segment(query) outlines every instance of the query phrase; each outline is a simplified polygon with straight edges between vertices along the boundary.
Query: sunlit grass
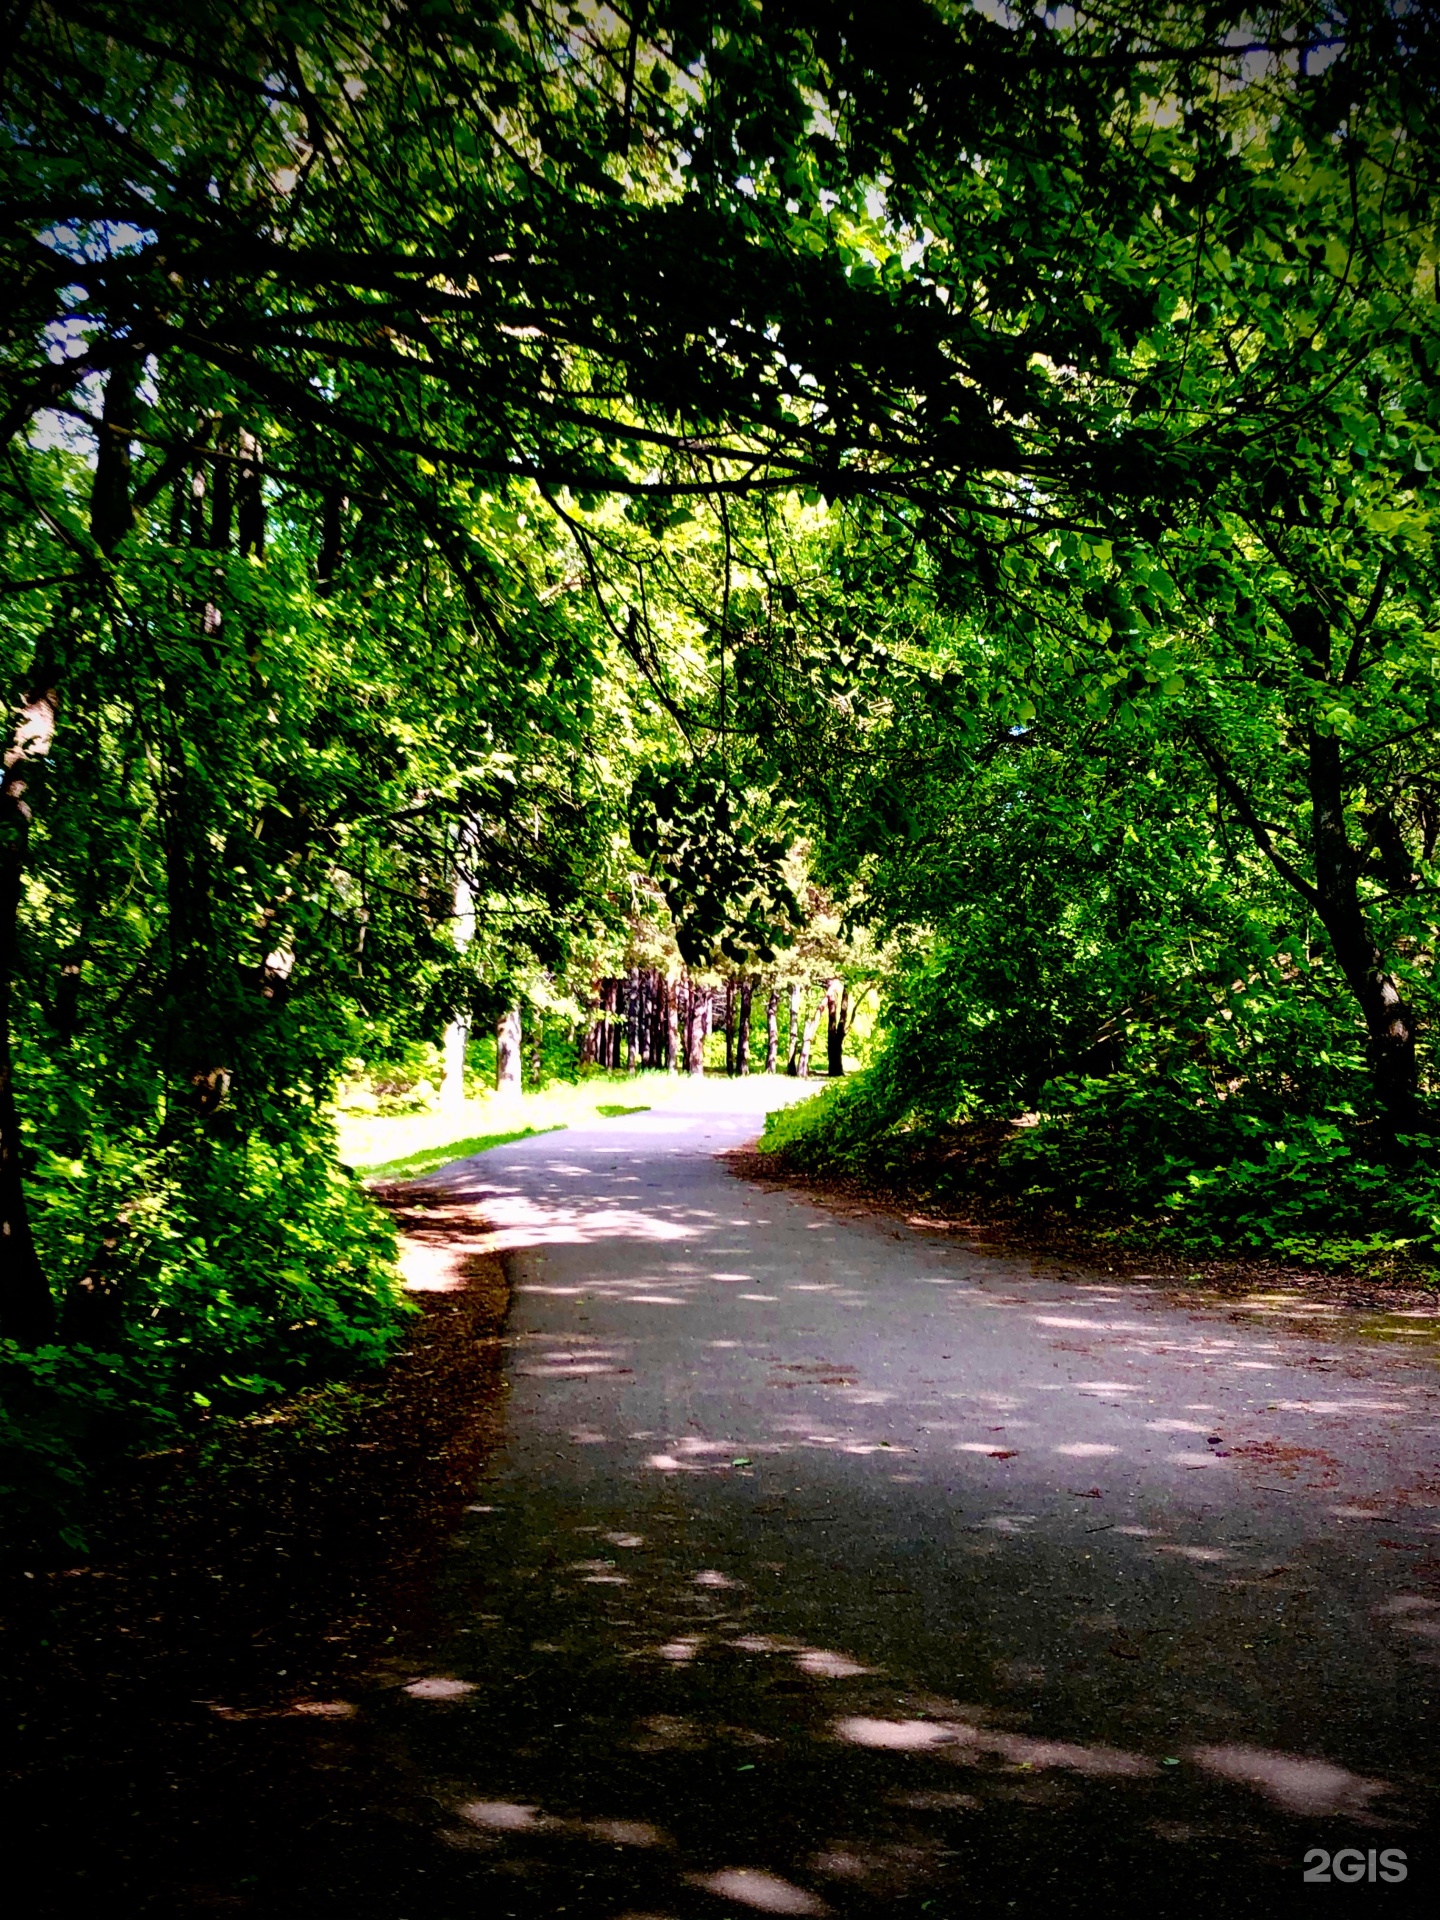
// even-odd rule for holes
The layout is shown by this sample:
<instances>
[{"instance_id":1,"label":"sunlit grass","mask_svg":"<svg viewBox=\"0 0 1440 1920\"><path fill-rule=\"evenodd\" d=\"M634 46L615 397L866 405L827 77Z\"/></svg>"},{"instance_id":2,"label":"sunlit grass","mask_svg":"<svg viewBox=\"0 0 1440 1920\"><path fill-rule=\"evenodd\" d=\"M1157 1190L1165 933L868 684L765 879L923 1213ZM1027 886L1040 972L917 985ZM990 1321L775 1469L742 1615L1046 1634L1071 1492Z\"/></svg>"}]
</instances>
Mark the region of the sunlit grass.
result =
<instances>
[{"instance_id":1,"label":"sunlit grass","mask_svg":"<svg viewBox=\"0 0 1440 1920\"><path fill-rule=\"evenodd\" d=\"M417 1178L449 1163L492 1149L563 1128L539 1128L527 1126L518 1130L477 1136L458 1140L417 1152L401 1158L361 1169L369 1181L384 1181Z\"/></svg>"},{"instance_id":2,"label":"sunlit grass","mask_svg":"<svg viewBox=\"0 0 1440 1920\"><path fill-rule=\"evenodd\" d=\"M651 1093L655 1104L680 1087L679 1077L655 1072L629 1074L619 1072L593 1075L578 1083L555 1082L538 1091L503 1096L491 1092L449 1109L397 1115L339 1109L336 1114L342 1160L368 1179L416 1176L454 1160L532 1135L606 1117L647 1110L646 1106L617 1105L616 1093Z\"/></svg>"}]
</instances>

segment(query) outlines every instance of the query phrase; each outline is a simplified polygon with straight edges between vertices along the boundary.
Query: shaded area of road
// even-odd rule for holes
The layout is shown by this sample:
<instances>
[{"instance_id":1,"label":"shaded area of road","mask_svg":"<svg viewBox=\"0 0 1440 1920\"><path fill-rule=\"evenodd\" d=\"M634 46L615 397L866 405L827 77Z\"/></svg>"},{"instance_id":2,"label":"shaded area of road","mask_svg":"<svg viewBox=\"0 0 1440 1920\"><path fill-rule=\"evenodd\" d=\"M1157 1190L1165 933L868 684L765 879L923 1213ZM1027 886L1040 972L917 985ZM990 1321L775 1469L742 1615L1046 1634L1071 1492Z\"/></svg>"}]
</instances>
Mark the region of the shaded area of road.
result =
<instances>
[{"instance_id":1,"label":"shaded area of road","mask_svg":"<svg viewBox=\"0 0 1440 1920\"><path fill-rule=\"evenodd\" d=\"M1440 1413L1433 1322L1414 1315L1343 1330L1278 1299L1200 1307L1137 1283L1052 1273L736 1181L714 1153L757 1131L743 1085L687 1089L686 1104L500 1150L440 1176L449 1196L486 1207L513 1281L507 1439L467 1518L443 1602L451 1630L365 1712L422 1819L391 1885L381 1862L360 1907L393 1916L590 1914L683 1920L756 1913L1097 1913L1119 1902L1160 1914L1309 1911L1301 1858L1314 1847L1360 1862L1366 1906L1415 1912L1433 1905L1440 1642Z\"/></svg>"}]
</instances>

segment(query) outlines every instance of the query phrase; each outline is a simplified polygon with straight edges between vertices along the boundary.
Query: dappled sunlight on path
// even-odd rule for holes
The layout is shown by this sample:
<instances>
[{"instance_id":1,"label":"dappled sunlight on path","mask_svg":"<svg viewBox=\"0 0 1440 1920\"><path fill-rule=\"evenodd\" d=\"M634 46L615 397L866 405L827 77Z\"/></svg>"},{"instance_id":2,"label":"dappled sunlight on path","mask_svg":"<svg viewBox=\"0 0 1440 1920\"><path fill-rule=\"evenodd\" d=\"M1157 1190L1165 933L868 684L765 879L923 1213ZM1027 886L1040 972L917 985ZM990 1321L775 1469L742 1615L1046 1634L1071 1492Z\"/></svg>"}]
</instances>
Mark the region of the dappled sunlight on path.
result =
<instances>
[{"instance_id":1,"label":"dappled sunlight on path","mask_svg":"<svg viewBox=\"0 0 1440 1920\"><path fill-rule=\"evenodd\" d=\"M1440 1400L1429 1350L1315 1335L1311 1321L1183 1303L1158 1288L1058 1275L737 1182L712 1155L757 1130L742 1088L702 1086L667 1111L501 1149L444 1175L444 1201L483 1207L513 1280L508 1440L468 1518L443 1601L449 1627L365 1714L436 1808L424 1901L407 1894L407 1914L632 1916L885 1913L904 1900L938 1913L1090 1914L1122 1894L1155 1914L1277 1912L1310 1845L1410 1848L1417 1890L1438 1777L1432 1702L1440 1699Z\"/></svg>"}]
</instances>

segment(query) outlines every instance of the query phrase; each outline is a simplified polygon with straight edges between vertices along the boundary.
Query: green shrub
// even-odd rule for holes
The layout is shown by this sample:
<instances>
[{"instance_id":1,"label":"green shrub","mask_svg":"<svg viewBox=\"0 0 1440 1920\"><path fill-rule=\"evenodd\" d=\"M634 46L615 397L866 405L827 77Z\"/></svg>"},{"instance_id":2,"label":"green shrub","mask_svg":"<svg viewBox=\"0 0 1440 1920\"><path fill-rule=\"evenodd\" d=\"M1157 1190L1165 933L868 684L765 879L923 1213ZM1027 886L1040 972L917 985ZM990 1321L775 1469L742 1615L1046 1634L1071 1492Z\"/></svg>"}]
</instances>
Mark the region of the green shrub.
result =
<instances>
[{"instance_id":1,"label":"green shrub","mask_svg":"<svg viewBox=\"0 0 1440 1920\"><path fill-rule=\"evenodd\" d=\"M1041 1111L1018 1124L951 1123L906 1115L898 1125L891 1120L890 1089L863 1072L807 1102L770 1114L760 1145L802 1171L854 1174L883 1185L898 1179L950 1199L983 1195L1035 1217L1064 1217L1115 1241L1165 1245L1203 1258L1232 1254L1292 1261L1330 1270L1402 1268L1413 1275L1440 1268L1440 1136L1418 1133L1389 1150L1370 1122L1343 1107L1317 1113L1286 1111L1271 1099L1220 1094L1203 1070L1180 1062L1169 1071L1058 1079L1043 1089Z\"/></svg>"},{"instance_id":2,"label":"green shrub","mask_svg":"<svg viewBox=\"0 0 1440 1920\"><path fill-rule=\"evenodd\" d=\"M1426 1267L1440 1260L1440 1141L1428 1134L1406 1138L1392 1151L1350 1110L1287 1113L1237 1097L1221 1098L1198 1070L1164 1076L1130 1074L1055 1082L1046 1090L1040 1124L1019 1131L1000 1157L1005 1182L1029 1207L1065 1210L1120 1232L1138 1233L1196 1254L1251 1253L1337 1268L1401 1261Z\"/></svg>"}]
</instances>

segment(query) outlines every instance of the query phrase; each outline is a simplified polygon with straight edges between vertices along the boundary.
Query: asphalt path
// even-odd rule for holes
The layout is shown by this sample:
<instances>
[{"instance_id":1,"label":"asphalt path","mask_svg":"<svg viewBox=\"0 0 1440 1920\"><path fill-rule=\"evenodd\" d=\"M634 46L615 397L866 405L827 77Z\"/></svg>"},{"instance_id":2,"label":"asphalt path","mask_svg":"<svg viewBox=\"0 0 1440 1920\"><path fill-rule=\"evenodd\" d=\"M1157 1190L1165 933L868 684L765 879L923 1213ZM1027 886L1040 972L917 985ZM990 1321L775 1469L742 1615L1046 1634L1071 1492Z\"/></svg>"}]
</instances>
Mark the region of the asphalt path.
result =
<instances>
[{"instance_id":1,"label":"asphalt path","mask_svg":"<svg viewBox=\"0 0 1440 1920\"><path fill-rule=\"evenodd\" d=\"M755 1136L776 1083L705 1083L676 1088L667 1106L491 1151L437 1176L448 1197L484 1206L513 1278L506 1440L468 1514L440 1603L445 1625L365 1716L434 1820L401 1885L373 1888L374 1910L397 1920L566 1914L681 1920L777 1914L1228 1914L1435 1909L1440 1675L1440 1402L1434 1318L1340 1315L1293 1297L1218 1300L977 1250L963 1237L858 1217L738 1179L717 1154Z\"/></svg>"}]
</instances>

